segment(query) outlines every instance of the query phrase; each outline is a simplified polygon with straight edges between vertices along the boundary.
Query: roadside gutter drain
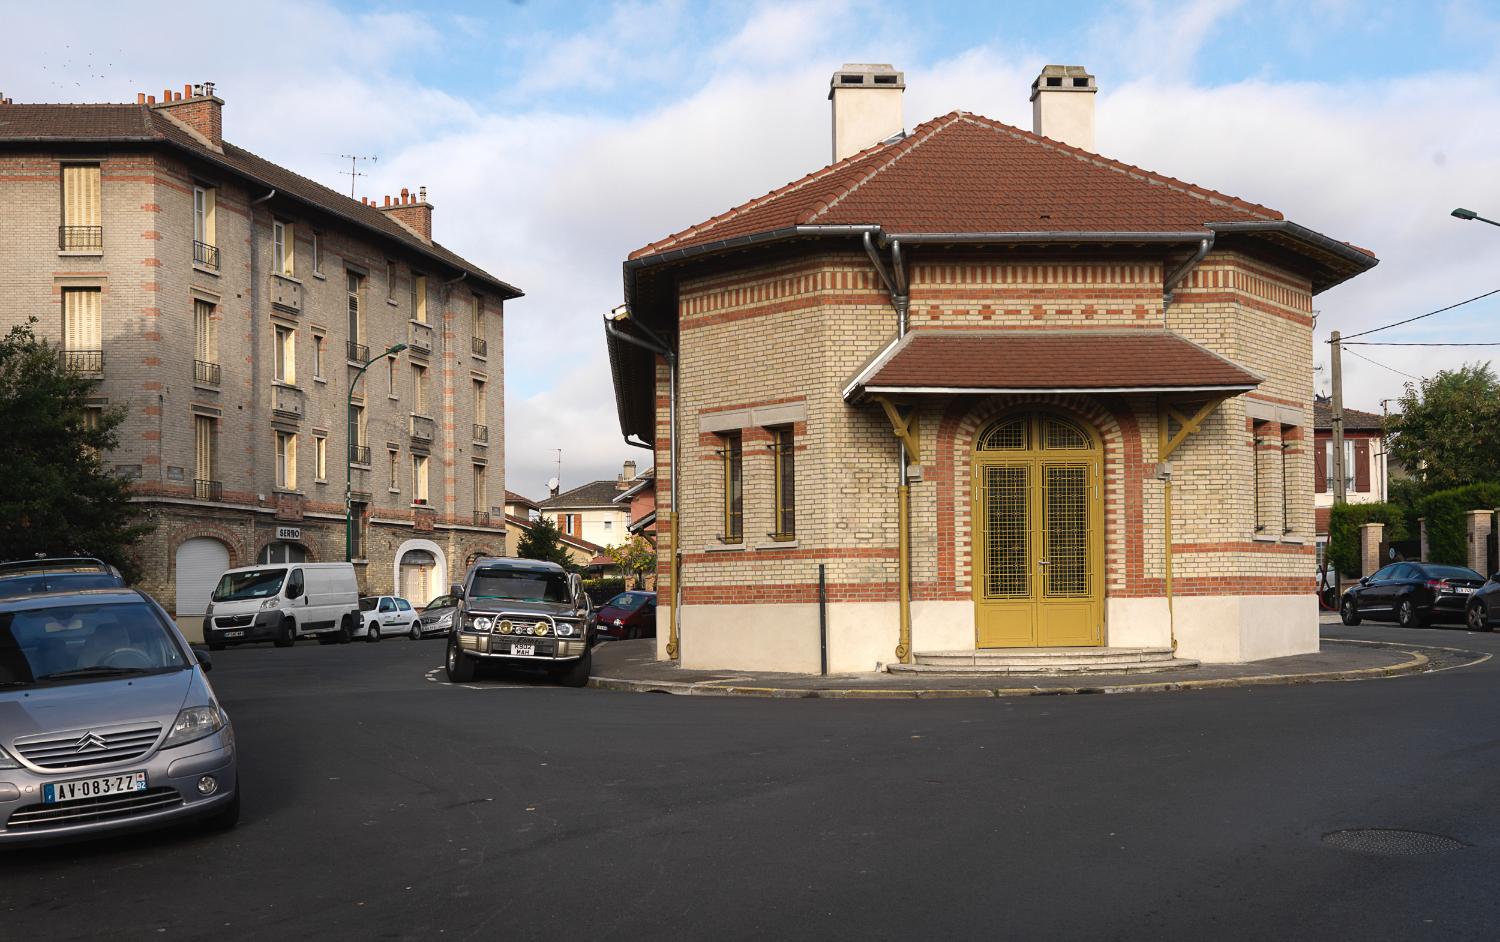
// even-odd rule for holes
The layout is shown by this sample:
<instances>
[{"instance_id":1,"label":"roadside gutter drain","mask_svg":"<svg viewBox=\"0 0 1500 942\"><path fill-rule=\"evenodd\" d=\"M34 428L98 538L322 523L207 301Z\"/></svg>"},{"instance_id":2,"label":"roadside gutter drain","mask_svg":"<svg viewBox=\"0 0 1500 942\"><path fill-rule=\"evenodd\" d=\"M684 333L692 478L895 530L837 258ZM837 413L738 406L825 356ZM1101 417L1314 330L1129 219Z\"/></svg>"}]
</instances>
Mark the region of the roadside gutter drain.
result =
<instances>
[{"instance_id":1,"label":"roadside gutter drain","mask_svg":"<svg viewBox=\"0 0 1500 942\"><path fill-rule=\"evenodd\" d=\"M1383 828L1358 828L1334 831L1323 835L1322 840L1325 844L1342 849L1382 856L1415 856L1463 849L1469 845L1452 837L1414 830Z\"/></svg>"}]
</instances>

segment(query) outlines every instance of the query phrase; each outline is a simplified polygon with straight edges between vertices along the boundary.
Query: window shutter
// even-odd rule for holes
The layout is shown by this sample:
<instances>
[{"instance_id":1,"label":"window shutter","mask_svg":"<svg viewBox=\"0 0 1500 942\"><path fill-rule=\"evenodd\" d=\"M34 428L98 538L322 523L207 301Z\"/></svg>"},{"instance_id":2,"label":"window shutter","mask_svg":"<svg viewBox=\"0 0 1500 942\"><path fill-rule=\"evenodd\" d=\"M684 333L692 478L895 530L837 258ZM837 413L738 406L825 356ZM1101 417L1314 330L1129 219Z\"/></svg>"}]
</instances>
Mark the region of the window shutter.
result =
<instances>
[{"instance_id":1,"label":"window shutter","mask_svg":"<svg viewBox=\"0 0 1500 942\"><path fill-rule=\"evenodd\" d=\"M1354 442L1354 490L1358 492L1370 492L1370 478L1369 459L1370 455L1369 440L1365 439L1359 439Z\"/></svg>"},{"instance_id":2,"label":"window shutter","mask_svg":"<svg viewBox=\"0 0 1500 942\"><path fill-rule=\"evenodd\" d=\"M1328 465L1328 440L1317 441L1314 451L1315 463L1315 493L1324 493L1328 492L1328 476L1329 472Z\"/></svg>"},{"instance_id":3,"label":"window shutter","mask_svg":"<svg viewBox=\"0 0 1500 942\"><path fill-rule=\"evenodd\" d=\"M96 165L76 165L63 167L64 205L64 226L100 226L100 207L101 181L100 168Z\"/></svg>"},{"instance_id":4,"label":"window shutter","mask_svg":"<svg viewBox=\"0 0 1500 942\"><path fill-rule=\"evenodd\" d=\"M64 293L64 349L77 351L100 350L102 341L100 292L96 289L66 289Z\"/></svg>"},{"instance_id":5,"label":"window shutter","mask_svg":"<svg viewBox=\"0 0 1500 942\"><path fill-rule=\"evenodd\" d=\"M205 416L195 416L196 460L196 478L200 480L213 480L213 419Z\"/></svg>"}]
</instances>

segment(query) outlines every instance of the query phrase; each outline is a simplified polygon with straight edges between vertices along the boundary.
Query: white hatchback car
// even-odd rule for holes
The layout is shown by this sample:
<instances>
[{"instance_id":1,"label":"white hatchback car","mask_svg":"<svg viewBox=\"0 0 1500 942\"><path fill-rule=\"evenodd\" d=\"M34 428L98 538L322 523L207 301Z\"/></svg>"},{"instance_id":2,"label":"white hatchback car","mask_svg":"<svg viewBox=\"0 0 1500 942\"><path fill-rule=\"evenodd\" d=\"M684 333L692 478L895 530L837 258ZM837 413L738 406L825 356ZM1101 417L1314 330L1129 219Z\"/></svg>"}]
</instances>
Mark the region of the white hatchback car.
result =
<instances>
[{"instance_id":1,"label":"white hatchback car","mask_svg":"<svg viewBox=\"0 0 1500 942\"><path fill-rule=\"evenodd\" d=\"M387 596L361 598L359 602L361 621L355 633L355 637L363 637L370 642L378 642L383 637L404 634L414 638L420 637L419 615L405 598Z\"/></svg>"}]
</instances>

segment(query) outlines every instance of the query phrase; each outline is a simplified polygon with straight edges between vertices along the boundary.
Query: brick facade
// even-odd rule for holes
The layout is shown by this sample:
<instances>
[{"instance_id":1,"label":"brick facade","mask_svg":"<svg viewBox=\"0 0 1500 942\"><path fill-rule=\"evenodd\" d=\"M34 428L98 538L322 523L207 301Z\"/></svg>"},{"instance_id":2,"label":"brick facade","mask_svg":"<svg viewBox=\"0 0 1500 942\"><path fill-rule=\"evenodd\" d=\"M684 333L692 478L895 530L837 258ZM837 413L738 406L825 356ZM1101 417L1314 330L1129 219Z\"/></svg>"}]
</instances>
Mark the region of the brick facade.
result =
<instances>
[{"instance_id":1,"label":"brick facade","mask_svg":"<svg viewBox=\"0 0 1500 942\"><path fill-rule=\"evenodd\" d=\"M397 551L410 540L429 541L441 550L450 580L477 553L504 553L503 291L476 278L457 279L451 262L340 219L321 207L260 186L177 150L113 143L0 149L0 190L8 207L6 226L0 229L0 325L36 318L39 337L61 344L63 288L97 288L101 291L103 364L98 402L126 408L117 448L104 463L130 479L154 529L139 549L147 588L170 610L175 609L175 552L183 541L202 536L224 544L232 566L253 563L280 525L301 528L300 544L312 561L344 559L344 472L350 441L345 406L356 366L349 358L348 272L361 275L362 342L371 353L426 337L428 350L410 349L397 358L394 388L383 360L369 367L354 401L365 406L370 462L354 468L351 487L369 508L360 582L367 593L392 592ZM103 248L87 252L59 251L60 166L74 160L99 164L101 180ZM195 258L194 186L213 189L217 266ZM195 301L210 304L217 335L215 376L196 367ZM214 421L213 491L197 484L195 416ZM274 381L273 344L277 326L295 332L294 383ZM288 277L272 270L273 220L290 225L294 269ZM277 487L277 431L296 437L296 486ZM427 503L414 504L411 460L418 453L429 455ZM414 420L412 364L428 368L426 414ZM427 325L416 324L411 306L411 278L426 274ZM488 440L478 441L474 380L482 380ZM475 297L483 303L485 351L471 341ZM195 118L194 131L217 135L217 107ZM475 467L482 467L488 493L482 506L475 503ZM315 438L325 441L325 474L317 474ZM430 439L413 436L413 423L432 426ZM391 448L398 457L393 488L388 465ZM388 284L388 262L394 262L396 284Z\"/></svg>"}]
</instances>

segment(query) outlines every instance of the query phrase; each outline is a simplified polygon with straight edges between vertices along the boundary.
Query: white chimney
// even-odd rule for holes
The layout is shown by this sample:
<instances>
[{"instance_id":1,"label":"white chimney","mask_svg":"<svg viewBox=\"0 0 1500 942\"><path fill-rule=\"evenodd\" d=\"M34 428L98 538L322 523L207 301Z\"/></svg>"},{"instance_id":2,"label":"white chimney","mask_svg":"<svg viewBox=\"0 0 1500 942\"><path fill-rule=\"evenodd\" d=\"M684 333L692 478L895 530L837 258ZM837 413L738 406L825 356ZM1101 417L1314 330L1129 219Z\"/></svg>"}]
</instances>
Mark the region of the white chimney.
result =
<instances>
[{"instance_id":1,"label":"white chimney","mask_svg":"<svg viewBox=\"0 0 1500 942\"><path fill-rule=\"evenodd\" d=\"M832 103L832 143L833 161L837 162L866 148L903 132L902 95L905 87L903 74L888 64L867 64L849 63L834 73L830 82L829 99Z\"/></svg>"},{"instance_id":2,"label":"white chimney","mask_svg":"<svg viewBox=\"0 0 1500 942\"><path fill-rule=\"evenodd\" d=\"M1094 96L1097 92L1096 79L1081 66L1046 65L1032 85L1030 96L1033 108L1033 129L1036 134L1088 151L1094 151Z\"/></svg>"}]
</instances>

